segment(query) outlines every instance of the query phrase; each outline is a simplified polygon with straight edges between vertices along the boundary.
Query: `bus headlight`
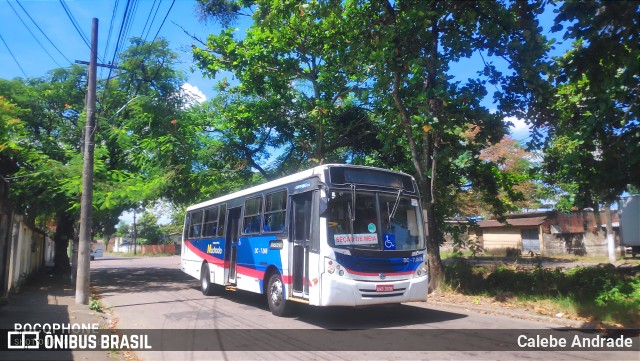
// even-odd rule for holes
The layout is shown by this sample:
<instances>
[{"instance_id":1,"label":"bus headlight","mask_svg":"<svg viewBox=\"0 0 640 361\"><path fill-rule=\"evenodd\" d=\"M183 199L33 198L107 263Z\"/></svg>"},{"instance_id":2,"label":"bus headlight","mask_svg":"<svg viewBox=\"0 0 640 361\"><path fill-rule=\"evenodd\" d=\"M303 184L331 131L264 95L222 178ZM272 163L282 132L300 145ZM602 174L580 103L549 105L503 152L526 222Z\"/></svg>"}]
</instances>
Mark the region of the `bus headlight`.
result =
<instances>
[{"instance_id":1,"label":"bus headlight","mask_svg":"<svg viewBox=\"0 0 640 361\"><path fill-rule=\"evenodd\" d=\"M416 275L419 277L427 274L428 270L427 264L426 263L422 263L417 267L416 271Z\"/></svg>"},{"instance_id":2,"label":"bus headlight","mask_svg":"<svg viewBox=\"0 0 640 361\"><path fill-rule=\"evenodd\" d=\"M345 272L344 267L343 267L338 263L335 260L328 258L325 257L325 271L330 274L332 274L336 273L340 276L344 276Z\"/></svg>"}]
</instances>

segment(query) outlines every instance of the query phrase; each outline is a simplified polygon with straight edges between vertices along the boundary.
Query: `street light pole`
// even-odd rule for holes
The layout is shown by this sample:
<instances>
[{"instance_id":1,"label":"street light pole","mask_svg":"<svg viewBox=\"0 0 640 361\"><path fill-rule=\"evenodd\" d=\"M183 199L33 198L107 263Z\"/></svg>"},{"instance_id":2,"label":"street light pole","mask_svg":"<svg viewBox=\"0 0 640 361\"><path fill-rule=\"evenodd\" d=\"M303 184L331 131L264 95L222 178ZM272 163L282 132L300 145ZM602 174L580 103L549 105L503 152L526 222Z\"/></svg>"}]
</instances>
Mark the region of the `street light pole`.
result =
<instances>
[{"instance_id":1,"label":"street light pole","mask_svg":"<svg viewBox=\"0 0 640 361\"><path fill-rule=\"evenodd\" d=\"M95 113L96 105L96 80L97 58L98 24L98 19L93 17L92 23L91 54L88 75L88 83L86 113L86 121L84 139L85 140L82 185L80 224L76 286L76 304L89 304L90 269L91 234L92 226L93 184L94 148Z\"/></svg>"}]
</instances>

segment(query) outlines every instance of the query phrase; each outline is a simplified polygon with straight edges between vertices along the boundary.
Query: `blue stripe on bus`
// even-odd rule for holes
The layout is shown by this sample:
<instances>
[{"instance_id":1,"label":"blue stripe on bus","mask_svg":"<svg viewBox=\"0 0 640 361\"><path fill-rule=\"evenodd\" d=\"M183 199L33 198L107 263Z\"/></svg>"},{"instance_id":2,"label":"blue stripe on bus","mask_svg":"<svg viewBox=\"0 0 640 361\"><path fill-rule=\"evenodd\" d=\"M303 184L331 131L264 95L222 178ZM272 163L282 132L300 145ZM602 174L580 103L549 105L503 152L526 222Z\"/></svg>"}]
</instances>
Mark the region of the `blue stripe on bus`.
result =
<instances>
[{"instance_id":1,"label":"blue stripe on bus","mask_svg":"<svg viewBox=\"0 0 640 361\"><path fill-rule=\"evenodd\" d=\"M403 258L370 258L347 255L340 253L336 253L336 261L353 273L368 274L372 274L386 273L391 274L395 273L404 274L409 274L414 272L423 261L423 255Z\"/></svg>"}]
</instances>

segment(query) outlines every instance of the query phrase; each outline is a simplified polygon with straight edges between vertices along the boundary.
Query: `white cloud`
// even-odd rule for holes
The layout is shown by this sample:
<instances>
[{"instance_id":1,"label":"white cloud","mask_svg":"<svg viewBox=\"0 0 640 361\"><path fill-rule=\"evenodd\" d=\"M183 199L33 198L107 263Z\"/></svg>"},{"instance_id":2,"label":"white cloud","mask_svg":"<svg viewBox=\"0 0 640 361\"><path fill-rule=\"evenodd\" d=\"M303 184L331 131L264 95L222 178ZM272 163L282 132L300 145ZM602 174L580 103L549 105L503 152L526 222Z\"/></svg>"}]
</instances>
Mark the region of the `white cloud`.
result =
<instances>
[{"instance_id":1,"label":"white cloud","mask_svg":"<svg viewBox=\"0 0 640 361\"><path fill-rule=\"evenodd\" d=\"M509 127L509 131L512 138L519 141L527 141L531 134L529 127L524 120L513 117L508 117L504 119L504 123L509 122L513 123Z\"/></svg>"},{"instance_id":2,"label":"white cloud","mask_svg":"<svg viewBox=\"0 0 640 361\"><path fill-rule=\"evenodd\" d=\"M207 99L204 93L196 86L192 85L188 83L184 83L181 87L182 90L189 99L188 106L191 106L206 101Z\"/></svg>"}]
</instances>

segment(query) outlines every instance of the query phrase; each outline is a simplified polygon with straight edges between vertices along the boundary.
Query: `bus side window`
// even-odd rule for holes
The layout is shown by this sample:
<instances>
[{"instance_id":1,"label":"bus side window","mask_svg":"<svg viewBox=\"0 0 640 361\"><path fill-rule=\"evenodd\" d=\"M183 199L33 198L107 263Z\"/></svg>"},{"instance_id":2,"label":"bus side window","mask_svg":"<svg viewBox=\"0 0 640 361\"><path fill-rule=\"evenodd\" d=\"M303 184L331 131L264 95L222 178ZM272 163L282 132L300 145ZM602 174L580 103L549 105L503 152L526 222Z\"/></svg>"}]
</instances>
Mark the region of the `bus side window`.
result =
<instances>
[{"instance_id":1,"label":"bus side window","mask_svg":"<svg viewBox=\"0 0 640 361\"><path fill-rule=\"evenodd\" d=\"M214 206L204 210L204 220L202 236L205 237L211 237L215 236L217 232L218 220L218 206Z\"/></svg>"},{"instance_id":2,"label":"bus side window","mask_svg":"<svg viewBox=\"0 0 640 361\"><path fill-rule=\"evenodd\" d=\"M260 231L262 220L261 212L262 200L262 196L247 199L245 203L244 216L244 222L243 233L248 234L256 233L260 233Z\"/></svg>"},{"instance_id":3,"label":"bus side window","mask_svg":"<svg viewBox=\"0 0 640 361\"><path fill-rule=\"evenodd\" d=\"M263 228L264 232L282 232L285 228L287 194L286 190L276 192L265 195L265 209L264 216L265 216Z\"/></svg>"},{"instance_id":4,"label":"bus side window","mask_svg":"<svg viewBox=\"0 0 640 361\"><path fill-rule=\"evenodd\" d=\"M196 238L200 238L201 236L201 232L203 216L203 212L202 210L198 210L191 213L189 229L189 238L191 239Z\"/></svg>"}]
</instances>

